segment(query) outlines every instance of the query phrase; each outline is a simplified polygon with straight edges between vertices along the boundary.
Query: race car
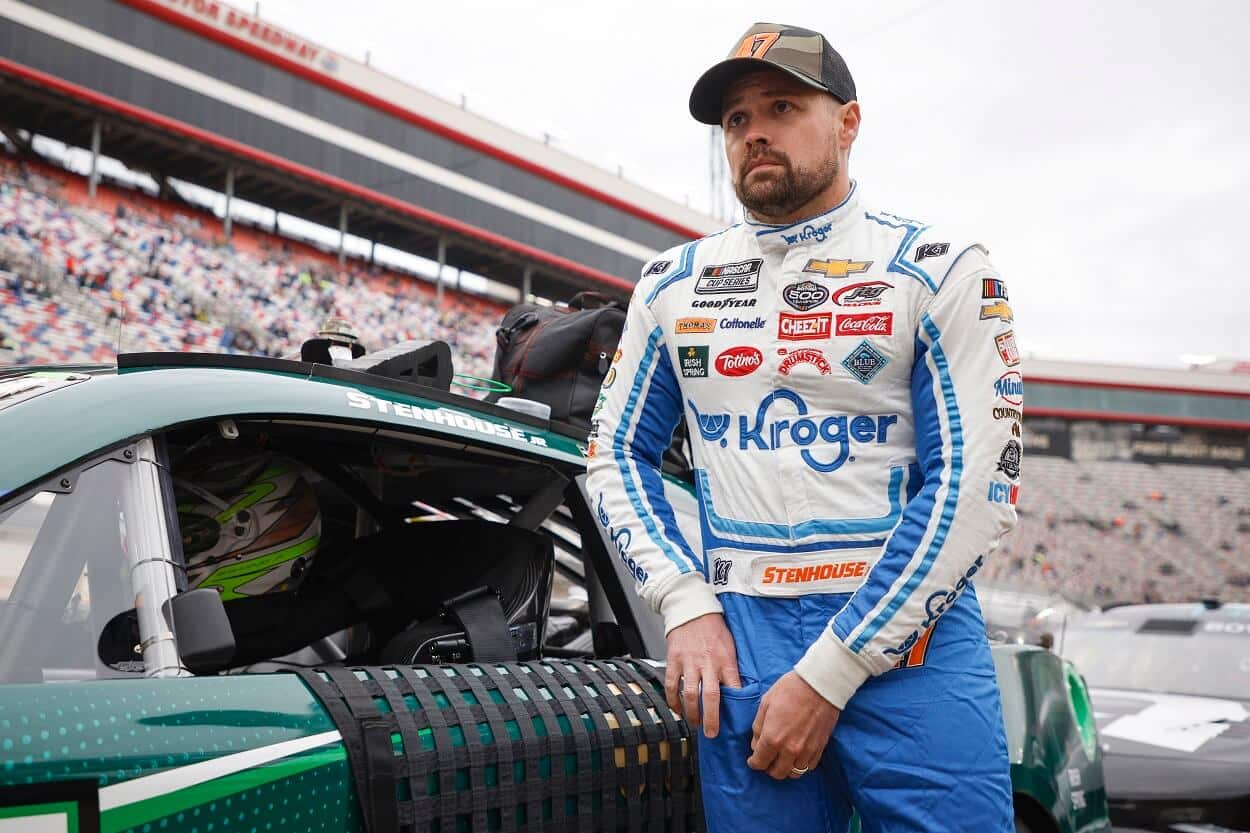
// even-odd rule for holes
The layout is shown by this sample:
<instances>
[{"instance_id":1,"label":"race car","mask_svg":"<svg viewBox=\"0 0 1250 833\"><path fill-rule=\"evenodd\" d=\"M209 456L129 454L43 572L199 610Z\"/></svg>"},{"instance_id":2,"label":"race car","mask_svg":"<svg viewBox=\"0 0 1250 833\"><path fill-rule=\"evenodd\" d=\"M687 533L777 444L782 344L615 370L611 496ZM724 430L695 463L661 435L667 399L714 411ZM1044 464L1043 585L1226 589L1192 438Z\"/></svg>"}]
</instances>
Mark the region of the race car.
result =
<instances>
[{"instance_id":1,"label":"race car","mask_svg":"<svg viewBox=\"0 0 1250 833\"><path fill-rule=\"evenodd\" d=\"M1060 648L1064 656L1077 663L1089 679L1095 713L1104 745L1108 798L1115 829L1221 833L1250 832L1250 605L1211 601L1119 606L1075 618L1062 633Z\"/></svg>"},{"instance_id":2,"label":"race car","mask_svg":"<svg viewBox=\"0 0 1250 833\"><path fill-rule=\"evenodd\" d=\"M122 354L115 365L19 367L0 371L0 830L320 830L702 829L692 730L663 704L662 623L635 595L628 539L604 523L583 488L587 437L578 429L455 393L453 387L482 383L454 376L447 346L436 342L286 359L179 353ZM1019 828L1035 832L1108 830L1099 747L1079 674L1054 654L1032 646L994 648L1003 694ZM697 504L688 471L665 474L664 488L689 539L698 540Z\"/></svg>"}]
</instances>

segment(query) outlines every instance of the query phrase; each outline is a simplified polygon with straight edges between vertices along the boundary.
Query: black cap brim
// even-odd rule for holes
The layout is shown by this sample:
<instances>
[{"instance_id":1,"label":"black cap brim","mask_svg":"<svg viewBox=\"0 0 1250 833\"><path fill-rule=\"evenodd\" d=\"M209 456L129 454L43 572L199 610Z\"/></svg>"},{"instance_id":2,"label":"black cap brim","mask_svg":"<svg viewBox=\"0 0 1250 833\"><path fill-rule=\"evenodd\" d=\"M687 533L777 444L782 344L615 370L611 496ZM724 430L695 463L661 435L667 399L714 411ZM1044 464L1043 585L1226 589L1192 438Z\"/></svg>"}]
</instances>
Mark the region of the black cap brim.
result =
<instances>
[{"instance_id":1,"label":"black cap brim","mask_svg":"<svg viewBox=\"0 0 1250 833\"><path fill-rule=\"evenodd\" d=\"M751 72L771 69L783 72L812 87L828 93L828 88L818 81L796 70L760 58L736 57L724 60L708 69L695 83L689 99L689 110L695 120L710 125L720 125L725 90L737 79Z\"/></svg>"}]
</instances>

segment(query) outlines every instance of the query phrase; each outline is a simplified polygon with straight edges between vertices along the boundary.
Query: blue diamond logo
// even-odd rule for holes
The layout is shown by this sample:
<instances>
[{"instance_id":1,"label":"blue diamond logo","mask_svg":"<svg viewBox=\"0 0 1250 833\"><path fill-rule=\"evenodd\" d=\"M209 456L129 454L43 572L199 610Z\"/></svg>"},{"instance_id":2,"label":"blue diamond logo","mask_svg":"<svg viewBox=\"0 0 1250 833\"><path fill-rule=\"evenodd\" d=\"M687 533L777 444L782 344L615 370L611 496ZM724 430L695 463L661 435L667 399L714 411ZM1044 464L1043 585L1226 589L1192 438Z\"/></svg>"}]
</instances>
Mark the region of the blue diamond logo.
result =
<instances>
[{"instance_id":1,"label":"blue diamond logo","mask_svg":"<svg viewBox=\"0 0 1250 833\"><path fill-rule=\"evenodd\" d=\"M868 384L890 361L868 341L864 339L841 363L849 372L863 384Z\"/></svg>"}]
</instances>

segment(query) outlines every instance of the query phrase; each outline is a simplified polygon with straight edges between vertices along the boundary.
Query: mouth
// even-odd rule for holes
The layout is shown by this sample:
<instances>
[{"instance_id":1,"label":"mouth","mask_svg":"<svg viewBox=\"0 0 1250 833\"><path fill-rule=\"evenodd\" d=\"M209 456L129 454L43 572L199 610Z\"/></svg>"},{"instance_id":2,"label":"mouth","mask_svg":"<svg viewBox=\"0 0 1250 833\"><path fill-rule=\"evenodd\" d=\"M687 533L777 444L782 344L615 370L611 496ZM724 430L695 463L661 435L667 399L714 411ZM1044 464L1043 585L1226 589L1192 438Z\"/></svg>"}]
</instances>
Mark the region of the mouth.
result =
<instances>
[{"instance_id":1,"label":"mouth","mask_svg":"<svg viewBox=\"0 0 1250 833\"><path fill-rule=\"evenodd\" d=\"M763 168L782 168L781 164L773 160L761 159L750 163L747 169L747 173Z\"/></svg>"}]
</instances>

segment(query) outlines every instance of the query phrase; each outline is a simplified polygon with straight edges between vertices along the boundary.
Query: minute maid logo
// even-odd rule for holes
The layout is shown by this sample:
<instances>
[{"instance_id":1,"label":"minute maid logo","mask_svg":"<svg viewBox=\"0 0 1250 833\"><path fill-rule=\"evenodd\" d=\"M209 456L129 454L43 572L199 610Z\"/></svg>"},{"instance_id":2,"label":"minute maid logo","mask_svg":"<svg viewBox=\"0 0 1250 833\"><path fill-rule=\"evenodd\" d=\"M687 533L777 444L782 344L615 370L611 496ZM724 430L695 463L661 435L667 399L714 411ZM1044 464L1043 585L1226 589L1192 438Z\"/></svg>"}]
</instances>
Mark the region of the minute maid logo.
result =
<instances>
[{"instance_id":1,"label":"minute maid logo","mask_svg":"<svg viewBox=\"0 0 1250 833\"><path fill-rule=\"evenodd\" d=\"M831 230L832 221L819 226L805 225L801 231L794 235L781 234L787 244L792 245L798 242L804 242L814 240L817 242L824 242Z\"/></svg>"}]
</instances>

